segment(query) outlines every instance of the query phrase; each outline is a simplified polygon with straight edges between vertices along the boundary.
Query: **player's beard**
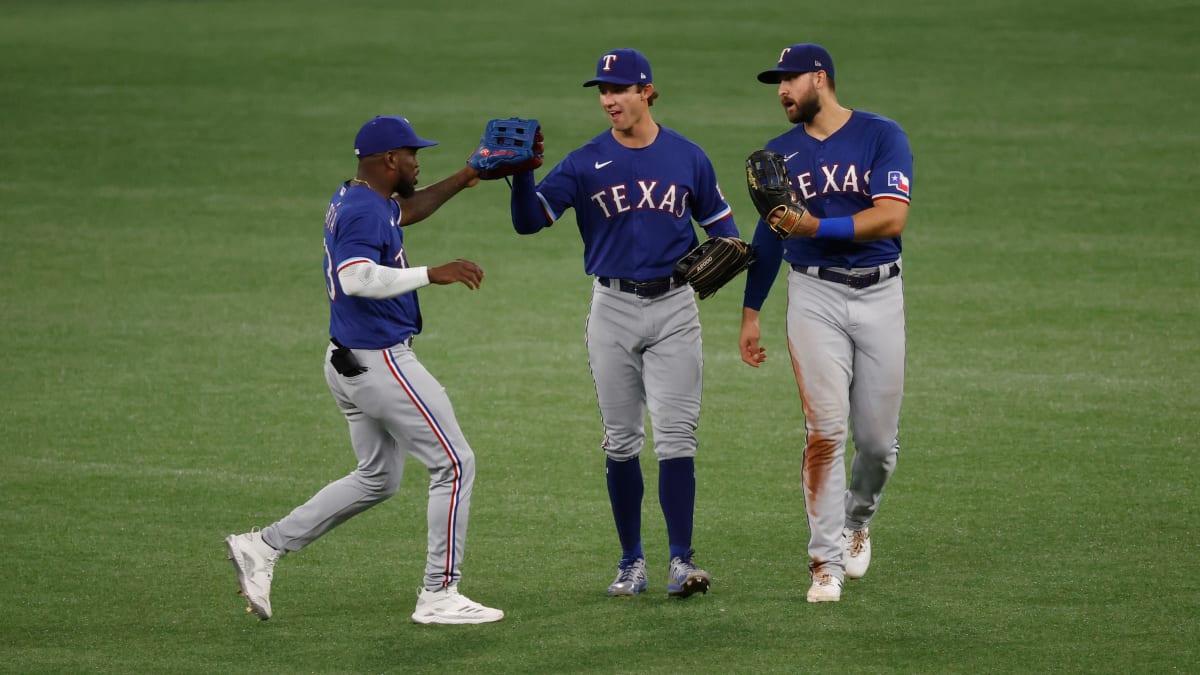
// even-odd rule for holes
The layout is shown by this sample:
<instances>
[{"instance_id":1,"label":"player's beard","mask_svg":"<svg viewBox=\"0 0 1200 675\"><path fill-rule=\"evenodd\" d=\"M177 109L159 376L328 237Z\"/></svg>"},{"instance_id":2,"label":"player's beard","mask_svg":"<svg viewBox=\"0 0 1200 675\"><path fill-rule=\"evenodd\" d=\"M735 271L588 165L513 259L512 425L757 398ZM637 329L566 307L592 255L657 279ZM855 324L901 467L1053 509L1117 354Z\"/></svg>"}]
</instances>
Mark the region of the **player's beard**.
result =
<instances>
[{"instance_id":1,"label":"player's beard","mask_svg":"<svg viewBox=\"0 0 1200 675\"><path fill-rule=\"evenodd\" d=\"M794 109L788 112L789 121L795 124L803 124L807 125L811 124L821 109L820 101L815 91L808 96L801 100L797 101Z\"/></svg>"},{"instance_id":2,"label":"player's beard","mask_svg":"<svg viewBox=\"0 0 1200 675\"><path fill-rule=\"evenodd\" d=\"M411 182L406 180L400 179L394 187L393 192L397 194L402 198L407 199L412 197L415 193L415 185Z\"/></svg>"}]
</instances>

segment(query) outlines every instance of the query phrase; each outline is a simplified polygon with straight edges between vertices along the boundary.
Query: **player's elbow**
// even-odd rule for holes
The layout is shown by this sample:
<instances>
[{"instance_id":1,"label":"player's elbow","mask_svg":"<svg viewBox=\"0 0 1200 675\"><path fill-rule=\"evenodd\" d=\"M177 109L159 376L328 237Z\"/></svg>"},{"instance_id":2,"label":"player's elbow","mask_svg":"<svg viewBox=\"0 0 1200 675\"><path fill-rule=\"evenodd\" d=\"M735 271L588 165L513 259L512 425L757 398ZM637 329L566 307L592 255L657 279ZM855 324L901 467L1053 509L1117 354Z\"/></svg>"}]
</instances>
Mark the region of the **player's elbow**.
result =
<instances>
[{"instance_id":1,"label":"player's elbow","mask_svg":"<svg viewBox=\"0 0 1200 675\"><path fill-rule=\"evenodd\" d=\"M544 227L536 222L532 223L524 220L514 220L513 223L514 230L519 234L524 235L530 235L538 232Z\"/></svg>"},{"instance_id":2,"label":"player's elbow","mask_svg":"<svg viewBox=\"0 0 1200 675\"><path fill-rule=\"evenodd\" d=\"M905 224L905 218L890 219L884 223L878 232L878 237L882 239L900 237L903 231Z\"/></svg>"}]
</instances>

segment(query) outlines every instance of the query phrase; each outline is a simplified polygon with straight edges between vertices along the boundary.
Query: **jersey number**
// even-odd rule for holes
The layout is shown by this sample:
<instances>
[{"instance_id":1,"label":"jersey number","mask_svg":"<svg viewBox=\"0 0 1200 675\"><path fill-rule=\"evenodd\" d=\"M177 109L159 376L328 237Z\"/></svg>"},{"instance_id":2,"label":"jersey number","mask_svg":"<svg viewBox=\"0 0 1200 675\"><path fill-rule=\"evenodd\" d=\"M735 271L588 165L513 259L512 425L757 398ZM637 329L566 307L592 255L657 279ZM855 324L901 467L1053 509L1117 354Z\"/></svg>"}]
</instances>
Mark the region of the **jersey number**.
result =
<instances>
[{"instance_id":1,"label":"jersey number","mask_svg":"<svg viewBox=\"0 0 1200 675\"><path fill-rule=\"evenodd\" d=\"M330 301L335 301L337 295L336 284L334 278L334 262L328 247L327 243L323 243L327 288Z\"/></svg>"}]
</instances>

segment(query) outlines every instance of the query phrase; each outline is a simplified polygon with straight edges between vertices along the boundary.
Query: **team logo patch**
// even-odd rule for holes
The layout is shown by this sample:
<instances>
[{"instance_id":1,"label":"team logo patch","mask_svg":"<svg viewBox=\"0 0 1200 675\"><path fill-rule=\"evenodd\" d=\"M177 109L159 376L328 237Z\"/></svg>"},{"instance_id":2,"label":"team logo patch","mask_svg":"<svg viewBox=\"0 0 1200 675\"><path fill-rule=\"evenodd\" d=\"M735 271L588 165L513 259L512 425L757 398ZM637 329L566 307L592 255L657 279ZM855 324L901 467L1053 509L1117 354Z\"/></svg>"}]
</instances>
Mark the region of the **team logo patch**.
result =
<instances>
[{"instance_id":1,"label":"team logo patch","mask_svg":"<svg viewBox=\"0 0 1200 675\"><path fill-rule=\"evenodd\" d=\"M909 195L910 189L910 185L908 177L904 175L901 171L889 171L887 183L889 187L895 188L907 195Z\"/></svg>"}]
</instances>

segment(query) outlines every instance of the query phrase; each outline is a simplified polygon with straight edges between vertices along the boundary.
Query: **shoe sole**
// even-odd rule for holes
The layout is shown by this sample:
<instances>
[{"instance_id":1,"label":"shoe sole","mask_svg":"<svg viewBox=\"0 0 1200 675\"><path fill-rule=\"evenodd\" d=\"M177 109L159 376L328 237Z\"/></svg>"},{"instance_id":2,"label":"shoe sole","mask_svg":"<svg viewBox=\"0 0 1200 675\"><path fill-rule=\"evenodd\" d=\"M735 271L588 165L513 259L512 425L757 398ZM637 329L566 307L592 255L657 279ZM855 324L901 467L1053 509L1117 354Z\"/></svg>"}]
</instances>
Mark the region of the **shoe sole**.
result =
<instances>
[{"instance_id":1,"label":"shoe sole","mask_svg":"<svg viewBox=\"0 0 1200 675\"><path fill-rule=\"evenodd\" d=\"M246 588L245 574L238 560L233 541L235 535L231 535L224 540L227 547L227 557L233 565L237 574L239 585L239 594L243 596L247 602L246 613L253 613L261 620L268 620L271 615L270 611L262 605L251 600Z\"/></svg>"},{"instance_id":2,"label":"shoe sole","mask_svg":"<svg viewBox=\"0 0 1200 675\"><path fill-rule=\"evenodd\" d=\"M647 586L647 584L643 584L639 587L631 590L615 590L610 589L607 594L611 597L632 597L640 594Z\"/></svg>"},{"instance_id":3,"label":"shoe sole","mask_svg":"<svg viewBox=\"0 0 1200 675\"><path fill-rule=\"evenodd\" d=\"M840 602L840 595L836 597L832 597L828 596L814 598L813 596L809 595L807 598L807 602L811 603L834 602Z\"/></svg>"},{"instance_id":4,"label":"shoe sole","mask_svg":"<svg viewBox=\"0 0 1200 675\"><path fill-rule=\"evenodd\" d=\"M711 583L709 578L700 575L696 575L687 578L678 589L668 588L668 595L672 597L681 598L686 598L696 593L706 594L709 588Z\"/></svg>"},{"instance_id":5,"label":"shoe sole","mask_svg":"<svg viewBox=\"0 0 1200 675\"><path fill-rule=\"evenodd\" d=\"M503 621L504 615L494 619L484 618L474 618L452 619L435 615L423 615L413 614L411 618L414 623L425 625L473 625Z\"/></svg>"}]
</instances>

